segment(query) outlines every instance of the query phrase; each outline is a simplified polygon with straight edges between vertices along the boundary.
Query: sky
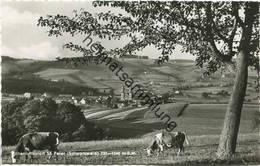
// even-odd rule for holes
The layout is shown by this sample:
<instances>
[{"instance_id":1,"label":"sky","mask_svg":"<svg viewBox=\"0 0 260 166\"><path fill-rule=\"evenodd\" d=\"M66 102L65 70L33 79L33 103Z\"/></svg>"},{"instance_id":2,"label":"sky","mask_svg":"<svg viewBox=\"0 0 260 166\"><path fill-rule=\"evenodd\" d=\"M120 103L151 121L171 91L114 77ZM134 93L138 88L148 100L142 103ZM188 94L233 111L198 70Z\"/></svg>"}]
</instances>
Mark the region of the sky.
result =
<instances>
[{"instance_id":1,"label":"sky","mask_svg":"<svg viewBox=\"0 0 260 166\"><path fill-rule=\"evenodd\" d=\"M45 2L37 1L4 1L1 6L2 22L2 55L18 58L23 58L43 60L52 60L58 57L63 57L82 56L81 54L73 52L67 49L63 49L62 46L69 41L82 44L82 42L86 36L80 36L72 37L68 35L56 38L57 37L49 37L46 32L46 28L37 26L37 20L41 16L61 14L71 16L73 10L83 8L92 13L105 12L110 10L115 13L120 13L124 14L124 10L105 7L101 7L93 8L91 1L57 1L43 1ZM110 48L123 47L129 40L128 38L124 38L119 41L101 40L93 37L93 41L100 41L104 47L110 49ZM150 46L137 53L138 55L147 56L150 58L158 58L162 54L152 46ZM181 47L177 45L177 48L170 57L172 59L195 59L195 57L188 53L181 53Z\"/></svg>"}]
</instances>

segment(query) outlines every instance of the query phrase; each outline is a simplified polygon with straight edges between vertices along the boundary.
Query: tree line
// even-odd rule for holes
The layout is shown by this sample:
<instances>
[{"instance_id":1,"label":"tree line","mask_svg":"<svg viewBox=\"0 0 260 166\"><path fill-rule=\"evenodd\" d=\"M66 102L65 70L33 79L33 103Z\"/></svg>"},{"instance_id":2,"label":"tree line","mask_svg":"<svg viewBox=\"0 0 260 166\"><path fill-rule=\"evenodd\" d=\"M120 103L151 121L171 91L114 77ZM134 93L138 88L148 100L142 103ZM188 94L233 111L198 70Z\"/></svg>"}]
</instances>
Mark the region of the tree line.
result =
<instances>
[{"instance_id":1,"label":"tree line","mask_svg":"<svg viewBox=\"0 0 260 166\"><path fill-rule=\"evenodd\" d=\"M76 95L89 94L89 92L91 92L91 94L99 95L103 93L98 92L97 89L92 88L85 86L81 86L73 84L68 82L62 81L54 82L49 80L45 80L40 78L34 79L21 79L9 77L4 77L2 80L2 91L6 93L10 93L19 94L27 92L36 93L40 93L51 92L55 94L69 94Z\"/></svg>"}]
</instances>

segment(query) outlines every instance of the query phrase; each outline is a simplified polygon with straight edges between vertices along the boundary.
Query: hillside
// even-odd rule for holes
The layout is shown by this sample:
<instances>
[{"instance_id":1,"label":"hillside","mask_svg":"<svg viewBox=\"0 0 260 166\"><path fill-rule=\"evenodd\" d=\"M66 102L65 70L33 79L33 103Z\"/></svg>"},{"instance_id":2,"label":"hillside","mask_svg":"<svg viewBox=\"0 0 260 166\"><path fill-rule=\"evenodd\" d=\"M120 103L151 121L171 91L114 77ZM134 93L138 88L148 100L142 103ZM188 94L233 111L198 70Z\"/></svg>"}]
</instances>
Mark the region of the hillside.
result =
<instances>
[{"instance_id":1,"label":"hillside","mask_svg":"<svg viewBox=\"0 0 260 166\"><path fill-rule=\"evenodd\" d=\"M121 87L122 83L114 73L110 71L106 65L98 65L91 63L88 65L83 65L76 67L59 62L59 63L52 61L44 61L24 59L15 59L6 57L2 57L2 73L3 77L9 76L19 78L30 78L36 76L46 80L63 80L77 85L88 86L94 88L113 88L118 94ZM119 59L120 63L123 67L124 71L134 79L135 83L140 83L145 86L151 91L158 93L164 93L184 84L191 84L195 83L200 84L214 83L217 79L219 82L220 74L218 73L214 74L211 79L201 79L203 69L200 69L194 65L194 62L189 60L172 60L162 65L156 65L152 59ZM232 78L226 78L221 81L228 82L232 81Z\"/></svg>"},{"instance_id":2,"label":"hillside","mask_svg":"<svg viewBox=\"0 0 260 166\"><path fill-rule=\"evenodd\" d=\"M54 81L50 79L44 79L35 74L35 73L43 70L47 70L53 67L61 68L64 66L52 61L42 61L26 59L16 59L4 56L2 56L2 64L1 62L2 70L2 92L7 93L21 94L26 92L39 93L49 92L57 94L70 94L79 95L84 92L86 94L95 92L95 94L101 94L94 88L90 87L85 84L83 85L75 84L67 80L63 79L59 81Z\"/></svg>"}]
</instances>

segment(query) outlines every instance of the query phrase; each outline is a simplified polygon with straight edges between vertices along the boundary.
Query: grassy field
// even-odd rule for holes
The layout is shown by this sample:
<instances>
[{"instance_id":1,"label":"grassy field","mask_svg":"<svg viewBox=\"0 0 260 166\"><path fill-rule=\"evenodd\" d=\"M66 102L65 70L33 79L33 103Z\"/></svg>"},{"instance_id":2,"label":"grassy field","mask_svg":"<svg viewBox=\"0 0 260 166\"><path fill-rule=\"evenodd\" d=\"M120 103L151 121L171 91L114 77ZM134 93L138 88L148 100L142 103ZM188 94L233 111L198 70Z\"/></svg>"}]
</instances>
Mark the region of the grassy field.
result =
<instances>
[{"instance_id":1,"label":"grassy field","mask_svg":"<svg viewBox=\"0 0 260 166\"><path fill-rule=\"evenodd\" d=\"M162 110L170 116L172 117L176 117L180 116L185 109L188 105L187 103L179 102L178 103L174 103L164 104L160 106L161 111ZM147 111L144 116L144 119L147 119L154 118L154 112L150 111Z\"/></svg>"},{"instance_id":2,"label":"grassy field","mask_svg":"<svg viewBox=\"0 0 260 166\"><path fill-rule=\"evenodd\" d=\"M92 119L97 119L95 120L106 117L119 113L124 114L124 112L126 112L134 108L130 107L126 107L125 108L111 109L107 109L97 110L94 112L90 113L84 117L89 120Z\"/></svg>"},{"instance_id":3,"label":"grassy field","mask_svg":"<svg viewBox=\"0 0 260 166\"><path fill-rule=\"evenodd\" d=\"M149 108L145 108L140 110L135 110L135 108L125 108L125 110L116 109L107 111L105 110L92 114L90 120L98 124L102 127L110 130L112 134L118 138L128 138L139 137L147 133L159 130L165 128L164 122L155 116L153 112L151 112ZM226 109L227 104L189 104L182 112L181 116L176 116L179 111L184 107L185 103L173 104L175 103L169 103L161 106L161 111L171 113L171 119L179 125L173 130L178 131L185 131L190 134L193 135L220 134L222 127ZM240 130L241 133L248 133L252 132L252 121L255 115L259 108L258 104L244 104L241 121Z\"/></svg>"},{"instance_id":4,"label":"grassy field","mask_svg":"<svg viewBox=\"0 0 260 166\"><path fill-rule=\"evenodd\" d=\"M164 153L159 156L154 156L147 157L143 149L148 146L153 137L151 135L147 135L141 138L135 139L114 140L108 141L71 142L63 143L59 144L59 151L61 155L58 156L58 160L52 159L48 161L47 156L34 156L34 160L25 161L23 157L18 163L57 164L174 164L178 165L205 164L259 164L260 161L258 147L258 140L259 138L257 134L243 134L239 135L236 153L230 161L221 160L217 159L215 155L219 138L218 135L211 135L193 136L189 135L188 137L190 144L185 146L185 152L179 156L176 156L177 152L173 149L167 149ZM10 151L15 147L3 147L2 158L3 163L10 163ZM86 156L86 152L96 152L96 154ZM70 153L65 154L61 152L76 152L73 157ZM79 156L80 152L85 152L85 155ZM130 152L130 154L125 154L126 152Z\"/></svg>"}]
</instances>

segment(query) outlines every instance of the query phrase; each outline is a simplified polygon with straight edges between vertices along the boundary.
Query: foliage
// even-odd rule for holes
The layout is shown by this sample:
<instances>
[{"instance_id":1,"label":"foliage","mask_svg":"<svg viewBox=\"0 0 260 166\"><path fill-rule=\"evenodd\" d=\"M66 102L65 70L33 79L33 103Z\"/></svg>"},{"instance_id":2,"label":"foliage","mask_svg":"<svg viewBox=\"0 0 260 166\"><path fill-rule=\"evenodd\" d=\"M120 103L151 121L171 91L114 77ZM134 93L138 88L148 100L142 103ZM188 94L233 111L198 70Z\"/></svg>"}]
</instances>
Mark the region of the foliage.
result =
<instances>
[{"instance_id":1,"label":"foliage","mask_svg":"<svg viewBox=\"0 0 260 166\"><path fill-rule=\"evenodd\" d=\"M209 96L210 95L206 92L202 92L201 96L204 98L208 98Z\"/></svg>"},{"instance_id":2,"label":"foliage","mask_svg":"<svg viewBox=\"0 0 260 166\"><path fill-rule=\"evenodd\" d=\"M57 110L57 115L59 123L60 122L62 122L59 127L60 127L60 131L61 133L65 133L65 131L70 132L72 132L78 129L80 125L84 123L85 118L83 113L81 112L79 107L75 106L75 105L68 102L62 102L59 106Z\"/></svg>"},{"instance_id":3,"label":"foliage","mask_svg":"<svg viewBox=\"0 0 260 166\"><path fill-rule=\"evenodd\" d=\"M173 1L165 2L149 1L151 2L137 1L132 2L124 1L117 1L113 2L103 1L94 1L93 4L95 7L102 6L108 6L122 9L128 14L115 14L110 11L105 13L101 12L95 15L83 9L73 11L74 15L71 17L58 14L57 16L47 15L46 18L40 17L38 21L38 26L49 27L48 35L58 37L67 33L73 35L83 35L90 34L99 38L114 39L120 39L126 36L131 38L130 42L122 48L117 48L113 50L105 50L102 46L102 50L109 54L114 54L125 55L142 49L149 45L153 45L165 56L172 54L177 44L183 46L183 51L191 53L196 56L197 66L201 67L205 66L207 70L204 74L210 74L226 64L230 64L234 66L233 61L233 57L238 54L241 48L240 42L242 31L246 23L243 21L243 17L239 14L243 9L247 8L249 3L256 3L253 5L258 6L258 2L218 2L214 3L210 2L179 2ZM254 19L252 36L249 45L249 50L250 56L249 65L259 68L257 55L259 52L259 35L257 28L259 24L258 19ZM81 52L85 55L91 50L71 42L63 46L74 51ZM254 10L254 18L259 17L259 12Z\"/></svg>"},{"instance_id":4,"label":"foliage","mask_svg":"<svg viewBox=\"0 0 260 166\"><path fill-rule=\"evenodd\" d=\"M63 102L60 104L56 104L56 102L50 98L46 98L42 101L29 99L19 98L13 102L7 103L3 105L2 112L2 143L5 145L11 145L15 144L22 135L28 132L47 131L45 132L55 131L59 133L63 141L83 140L100 139L103 137L102 133L102 129L92 123L86 121L84 115L81 111L79 107L67 102ZM79 138L75 137L75 132L80 134Z\"/></svg>"},{"instance_id":5,"label":"foliage","mask_svg":"<svg viewBox=\"0 0 260 166\"><path fill-rule=\"evenodd\" d=\"M2 143L3 145L10 144L15 144L19 138L24 132L25 131L25 127L23 123L23 119L24 117L22 113L22 110L23 104L24 106L27 101L28 100L24 98L20 99L16 98L14 102L12 103L5 103L2 107L2 113L1 111L2 117L2 132L1 130L2 138Z\"/></svg>"}]
</instances>

